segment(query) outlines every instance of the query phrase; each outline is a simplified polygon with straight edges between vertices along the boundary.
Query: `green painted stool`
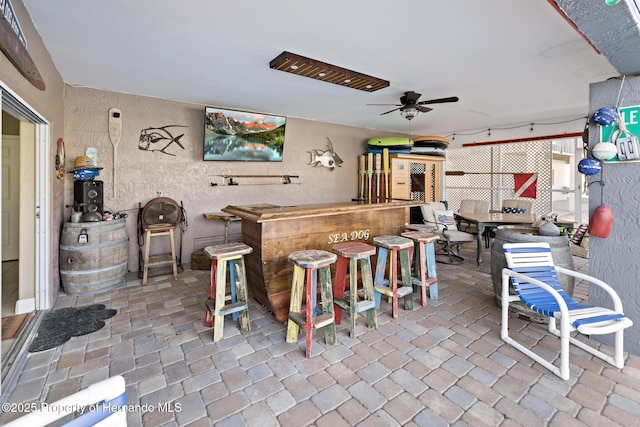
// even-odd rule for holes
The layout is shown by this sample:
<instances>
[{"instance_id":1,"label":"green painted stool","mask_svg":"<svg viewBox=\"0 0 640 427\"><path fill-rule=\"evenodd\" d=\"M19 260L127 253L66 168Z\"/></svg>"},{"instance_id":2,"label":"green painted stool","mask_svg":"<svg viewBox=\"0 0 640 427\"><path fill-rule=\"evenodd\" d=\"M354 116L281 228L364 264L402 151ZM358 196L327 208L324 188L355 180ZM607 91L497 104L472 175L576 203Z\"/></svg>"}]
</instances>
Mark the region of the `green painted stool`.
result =
<instances>
[{"instance_id":1,"label":"green painted stool","mask_svg":"<svg viewBox=\"0 0 640 427\"><path fill-rule=\"evenodd\" d=\"M404 298L404 306L405 310L413 310L412 282L411 278L410 253L414 245L412 240L400 236L392 235L373 237L373 243L379 247L374 284L376 308L380 308L381 296L384 294L391 298L392 306L392 318L398 319L398 298ZM397 266L399 260L400 263L402 286L398 286ZM385 274L387 262L387 258L389 258L389 268L388 279L385 280Z\"/></svg>"},{"instance_id":2,"label":"green painted stool","mask_svg":"<svg viewBox=\"0 0 640 427\"><path fill-rule=\"evenodd\" d=\"M254 249L243 243L235 242L204 247L204 252L211 260L211 267L210 284L208 292L208 299L206 303L205 326L214 326L213 337L215 343L223 338L224 316L232 313L234 320L238 317L241 331L250 331L250 323L248 305L248 294L244 259L244 255L252 253ZM229 267L230 295L226 294L227 265Z\"/></svg>"},{"instance_id":3,"label":"green painted stool","mask_svg":"<svg viewBox=\"0 0 640 427\"><path fill-rule=\"evenodd\" d=\"M376 247L362 242L344 242L333 246L332 251L338 255L335 279L333 285L333 290L335 310L335 324L340 326L343 308L350 311L350 337L355 338L356 319L358 313L366 312L368 328L378 328L370 256L376 254ZM359 262L364 299L359 301L357 286L358 282L358 264ZM349 290L345 293L347 267L349 267Z\"/></svg>"},{"instance_id":4,"label":"green painted stool","mask_svg":"<svg viewBox=\"0 0 640 427\"><path fill-rule=\"evenodd\" d=\"M338 259L335 254L321 250L306 250L291 253L288 258L294 265L286 338L286 343L296 343L302 326L306 331L306 358L311 356L313 330L325 328L325 344L332 345L336 343L335 325L330 266ZM317 314L316 302L318 277L319 275L322 306L322 314ZM302 307L303 300L306 295L306 306Z\"/></svg>"}]
</instances>

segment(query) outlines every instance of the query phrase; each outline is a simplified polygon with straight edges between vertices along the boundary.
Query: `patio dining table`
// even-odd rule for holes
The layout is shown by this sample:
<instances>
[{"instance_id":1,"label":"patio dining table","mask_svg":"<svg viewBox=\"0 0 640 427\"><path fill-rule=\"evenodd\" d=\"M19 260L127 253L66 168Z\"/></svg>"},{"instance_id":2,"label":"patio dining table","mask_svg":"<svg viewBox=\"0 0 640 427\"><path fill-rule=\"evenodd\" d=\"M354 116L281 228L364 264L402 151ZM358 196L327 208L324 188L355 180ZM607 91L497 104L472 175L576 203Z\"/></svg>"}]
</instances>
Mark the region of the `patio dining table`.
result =
<instances>
[{"instance_id":1,"label":"patio dining table","mask_svg":"<svg viewBox=\"0 0 640 427\"><path fill-rule=\"evenodd\" d=\"M496 227L502 225L530 225L538 220L538 216L534 214L491 213L455 213L456 220L476 224L477 228L477 264L480 265L482 258L482 247L483 235L485 227ZM573 222L566 220L556 220L555 224L570 230L573 228Z\"/></svg>"}]
</instances>

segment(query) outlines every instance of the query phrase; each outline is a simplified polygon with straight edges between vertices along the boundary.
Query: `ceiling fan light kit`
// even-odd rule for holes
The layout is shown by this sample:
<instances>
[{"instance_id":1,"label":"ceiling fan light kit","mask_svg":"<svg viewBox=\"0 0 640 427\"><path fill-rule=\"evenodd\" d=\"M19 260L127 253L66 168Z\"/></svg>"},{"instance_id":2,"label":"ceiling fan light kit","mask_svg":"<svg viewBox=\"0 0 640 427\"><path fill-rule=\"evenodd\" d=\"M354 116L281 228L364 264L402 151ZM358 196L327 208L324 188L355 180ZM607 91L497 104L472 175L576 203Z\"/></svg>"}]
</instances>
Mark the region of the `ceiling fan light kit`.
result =
<instances>
[{"instance_id":1,"label":"ceiling fan light kit","mask_svg":"<svg viewBox=\"0 0 640 427\"><path fill-rule=\"evenodd\" d=\"M373 92L389 86L389 81L381 79L323 62L285 51L269 62L269 68L302 76L335 84L369 92Z\"/></svg>"},{"instance_id":2,"label":"ceiling fan light kit","mask_svg":"<svg viewBox=\"0 0 640 427\"><path fill-rule=\"evenodd\" d=\"M427 100L418 102L418 100L421 96L421 94L411 91L407 91L400 98L400 104L366 104L369 105L392 105L398 107L380 114L383 115L399 110L402 117L408 120L411 120L421 112L424 113L432 111L432 108L423 106L427 104L432 104L458 102L459 98L455 96L451 97Z\"/></svg>"},{"instance_id":3,"label":"ceiling fan light kit","mask_svg":"<svg viewBox=\"0 0 640 427\"><path fill-rule=\"evenodd\" d=\"M407 107L409 108L401 109L400 113L402 117L408 120L412 120L415 116L417 116L419 112L416 108L412 107Z\"/></svg>"}]
</instances>

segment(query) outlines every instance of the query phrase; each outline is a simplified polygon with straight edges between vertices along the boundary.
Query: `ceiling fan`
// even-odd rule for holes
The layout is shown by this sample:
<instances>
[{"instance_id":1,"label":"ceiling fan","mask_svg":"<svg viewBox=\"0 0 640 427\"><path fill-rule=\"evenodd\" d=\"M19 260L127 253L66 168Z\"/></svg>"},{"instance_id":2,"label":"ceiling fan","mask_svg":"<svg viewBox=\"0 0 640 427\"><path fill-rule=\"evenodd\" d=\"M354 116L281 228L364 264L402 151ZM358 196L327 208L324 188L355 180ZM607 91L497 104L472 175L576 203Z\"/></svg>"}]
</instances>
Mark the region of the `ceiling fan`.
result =
<instances>
[{"instance_id":1,"label":"ceiling fan","mask_svg":"<svg viewBox=\"0 0 640 427\"><path fill-rule=\"evenodd\" d=\"M412 120L420 112L426 113L433 109L429 107L425 107L423 105L432 104L456 102L460 99L457 97L451 97L427 100L418 102L418 100L421 96L421 94L412 91L404 92L404 95L400 97L401 104L366 104L369 105L393 105L398 107L380 114L383 115L399 110L402 116L408 120Z\"/></svg>"}]
</instances>

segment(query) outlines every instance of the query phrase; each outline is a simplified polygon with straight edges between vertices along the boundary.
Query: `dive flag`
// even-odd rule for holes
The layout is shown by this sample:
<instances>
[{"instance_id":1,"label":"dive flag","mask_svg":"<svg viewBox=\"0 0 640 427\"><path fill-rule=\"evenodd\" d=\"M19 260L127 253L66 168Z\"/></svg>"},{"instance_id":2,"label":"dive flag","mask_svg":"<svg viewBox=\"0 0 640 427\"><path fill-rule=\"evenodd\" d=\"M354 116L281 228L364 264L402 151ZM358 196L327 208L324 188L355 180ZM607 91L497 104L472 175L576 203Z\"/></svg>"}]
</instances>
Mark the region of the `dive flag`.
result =
<instances>
[{"instance_id":1,"label":"dive flag","mask_svg":"<svg viewBox=\"0 0 640 427\"><path fill-rule=\"evenodd\" d=\"M514 174L514 197L521 197L536 198L537 182L537 173L531 173L527 174Z\"/></svg>"}]
</instances>

